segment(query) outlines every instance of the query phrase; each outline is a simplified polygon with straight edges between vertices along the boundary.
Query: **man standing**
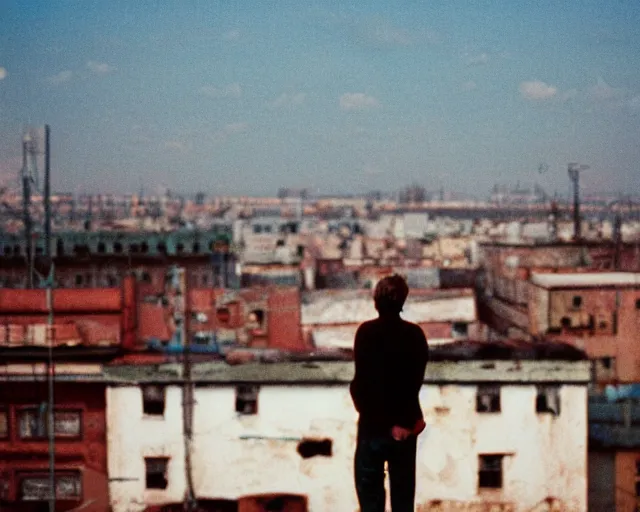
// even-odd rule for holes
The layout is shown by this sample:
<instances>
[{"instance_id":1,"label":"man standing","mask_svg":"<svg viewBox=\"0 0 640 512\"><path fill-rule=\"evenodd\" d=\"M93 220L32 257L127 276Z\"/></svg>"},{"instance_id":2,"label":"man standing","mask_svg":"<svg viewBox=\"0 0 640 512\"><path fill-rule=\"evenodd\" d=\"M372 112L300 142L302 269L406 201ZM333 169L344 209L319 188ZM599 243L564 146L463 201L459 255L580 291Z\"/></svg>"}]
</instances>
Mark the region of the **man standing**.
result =
<instances>
[{"instance_id":1,"label":"man standing","mask_svg":"<svg viewBox=\"0 0 640 512\"><path fill-rule=\"evenodd\" d=\"M398 274L382 279L375 288L374 301L379 317L360 325L356 333L354 347L355 373L350 390L355 407L359 414L357 441L354 464L356 489L361 512L384 512L385 503L384 474L385 461L388 466L392 512L414 512L417 437L425 427L419 400L419 392L423 383L428 357L428 344L422 329L417 325L404 320L399 316L409 292L406 281Z\"/></svg>"}]
</instances>

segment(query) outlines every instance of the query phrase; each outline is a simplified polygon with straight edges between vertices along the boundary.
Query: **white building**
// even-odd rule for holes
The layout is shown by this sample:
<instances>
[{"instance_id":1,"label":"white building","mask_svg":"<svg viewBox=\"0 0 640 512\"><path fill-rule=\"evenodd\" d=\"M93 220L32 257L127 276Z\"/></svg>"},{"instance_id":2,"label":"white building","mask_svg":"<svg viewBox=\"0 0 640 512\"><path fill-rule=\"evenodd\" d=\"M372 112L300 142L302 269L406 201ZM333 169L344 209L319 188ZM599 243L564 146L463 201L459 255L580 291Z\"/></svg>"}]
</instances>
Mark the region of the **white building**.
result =
<instances>
[{"instance_id":1,"label":"white building","mask_svg":"<svg viewBox=\"0 0 640 512\"><path fill-rule=\"evenodd\" d=\"M468 361L430 363L421 396L428 427L420 438L418 448L416 504L419 510L490 510L503 511L558 510L582 512L587 510L587 383L590 375L587 361ZM352 477L357 418L347 389L354 368L351 362L247 364L232 367L220 362L194 366L195 394L193 441L191 452L193 485L198 499L238 501L238 512L269 510L328 512L359 510ZM182 502L187 485L181 403L180 366L170 365L153 372L133 367L109 369L113 383L107 390L108 458L111 502L114 512L144 511L146 506ZM264 508L264 501L280 497L280 508ZM299 454L307 450L318 454L305 459Z\"/></svg>"}]
</instances>

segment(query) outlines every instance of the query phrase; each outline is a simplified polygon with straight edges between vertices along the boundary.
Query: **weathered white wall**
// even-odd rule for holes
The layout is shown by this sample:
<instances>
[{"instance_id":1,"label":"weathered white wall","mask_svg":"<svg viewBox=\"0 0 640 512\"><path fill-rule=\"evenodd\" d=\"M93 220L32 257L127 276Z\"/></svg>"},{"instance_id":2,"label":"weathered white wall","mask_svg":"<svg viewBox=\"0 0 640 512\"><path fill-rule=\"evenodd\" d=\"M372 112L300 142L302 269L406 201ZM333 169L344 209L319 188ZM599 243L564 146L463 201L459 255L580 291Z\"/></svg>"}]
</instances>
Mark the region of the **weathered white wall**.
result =
<instances>
[{"instance_id":1,"label":"weathered white wall","mask_svg":"<svg viewBox=\"0 0 640 512\"><path fill-rule=\"evenodd\" d=\"M120 387L107 389L107 415L108 473L110 481L110 498L114 512L129 512L142 511L147 504L159 504L183 499L185 487L184 468L184 447L182 423L182 392L178 386L167 387L165 411L164 417L152 416L144 416L142 410L142 393L140 387ZM145 457L170 457L168 485L167 490L145 490Z\"/></svg>"},{"instance_id":2,"label":"weathered white wall","mask_svg":"<svg viewBox=\"0 0 640 512\"><path fill-rule=\"evenodd\" d=\"M475 386L424 386L421 397L428 425L419 442L416 504L436 500L512 502L519 511L529 510L547 497L559 498L569 511L586 511L587 440L586 390L585 386L563 386L561 390L561 413L559 417L535 414L535 386L503 386L502 391L502 413L478 415L475 411ZM235 389L231 387L196 388L193 460L195 485L198 497L235 499L245 495L269 493L307 494L310 512L354 511L358 509L352 477L356 418L346 385L332 387L266 386L260 390L258 415L238 416L235 412ZM143 510L142 503L176 502L183 498L185 487L183 442L181 437L180 390L176 386L168 389L165 419L142 418L141 392L135 387L117 387L108 390L108 441L110 478L134 477L138 480L127 482L115 480L110 485L114 512ZM511 453L504 461L504 487L501 492L479 495L477 488L477 462L479 453ZM143 456L164 455L171 457L169 469L169 488L165 491L145 491ZM320 457L304 460L298 455L296 438L302 437L333 438L333 458ZM260 436L268 439L241 439L242 436Z\"/></svg>"}]
</instances>

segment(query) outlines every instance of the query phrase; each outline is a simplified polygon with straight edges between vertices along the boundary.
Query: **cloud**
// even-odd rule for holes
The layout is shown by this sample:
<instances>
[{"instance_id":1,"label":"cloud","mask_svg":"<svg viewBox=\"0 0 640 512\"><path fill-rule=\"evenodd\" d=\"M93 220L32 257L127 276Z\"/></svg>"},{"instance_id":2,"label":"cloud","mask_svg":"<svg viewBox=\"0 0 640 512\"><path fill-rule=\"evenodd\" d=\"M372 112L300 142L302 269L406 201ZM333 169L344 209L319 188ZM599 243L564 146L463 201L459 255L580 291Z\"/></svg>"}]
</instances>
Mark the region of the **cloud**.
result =
<instances>
[{"instance_id":1,"label":"cloud","mask_svg":"<svg viewBox=\"0 0 640 512\"><path fill-rule=\"evenodd\" d=\"M629 107L635 110L637 109L640 110L640 95L637 95L630 99L629 103Z\"/></svg>"},{"instance_id":2,"label":"cloud","mask_svg":"<svg viewBox=\"0 0 640 512\"><path fill-rule=\"evenodd\" d=\"M244 122L237 122L231 123L225 125L223 132L227 134L234 134L243 133L248 130L248 123Z\"/></svg>"},{"instance_id":3,"label":"cloud","mask_svg":"<svg viewBox=\"0 0 640 512\"><path fill-rule=\"evenodd\" d=\"M487 53L483 53L473 56L467 58L467 65L470 66L478 66L487 64L489 61L489 57Z\"/></svg>"},{"instance_id":4,"label":"cloud","mask_svg":"<svg viewBox=\"0 0 640 512\"><path fill-rule=\"evenodd\" d=\"M240 37L240 32L237 30L229 30L222 35L223 40L228 41L235 41L239 39Z\"/></svg>"},{"instance_id":5,"label":"cloud","mask_svg":"<svg viewBox=\"0 0 640 512\"><path fill-rule=\"evenodd\" d=\"M398 46L408 46L414 43L414 39L410 33L406 30L396 26L385 20L369 20L363 23L360 27L361 34L364 40L373 45L389 47Z\"/></svg>"},{"instance_id":6,"label":"cloud","mask_svg":"<svg viewBox=\"0 0 640 512\"><path fill-rule=\"evenodd\" d=\"M522 96L529 100L546 100L554 97L557 93L557 88L541 81L535 80L537 81L525 81L520 84L519 89Z\"/></svg>"},{"instance_id":7,"label":"cloud","mask_svg":"<svg viewBox=\"0 0 640 512\"><path fill-rule=\"evenodd\" d=\"M472 81L468 81L464 83L461 85L463 91L471 91L477 88L477 86L476 82Z\"/></svg>"},{"instance_id":8,"label":"cloud","mask_svg":"<svg viewBox=\"0 0 640 512\"><path fill-rule=\"evenodd\" d=\"M284 93L272 101L267 104L271 108L281 108L291 106L297 106L303 104L306 98L306 93L299 92L291 94Z\"/></svg>"},{"instance_id":9,"label":"cloud","mask_svg":"<svg viewBox=\"0 0 640 512\"><path fill-rule=\"evenodd\" d=\"M164 145L167 149L183 153L191 149L192 147L191 143L179 140L169 140L165 141Z\"/></svg>"},{"instance_id":10,"label":"cloud","mask_svg":"<svg viewBox=\"0 0 640 512\"><path fill-rule=\"evenodd\" d=\"M47 80L53 84L59 84L64 83L70 81L73 76L73 72L69 70L64 70L52 76Z\"/></svg>"},{"instance_id":11,"label":"cloud","mask_svg":"<svg viewBox=\"0 0 640 512\"><path fill-rule=\"evenodd\" d=\"M609 85L600 77L597 78L597 83L587 89L586 94L589 99L596 101L605 101L619 98L624 95L624 89L615 88Z\"/></svg>"},{"instance_id":12,"label":"cloud","mask_svg":"<svg viewBox=\"0 0 640 512\"><path fill-rule=\"evenodd\" d=\"M362 174L369 176L374 176L384 174L384 171L380 168L370 164L365 164L363 168L362 169Z\"/></svg>"},{"instance_id":13,"label":"cloud","mask_svg":"<svg viewBox=\"0 0 640 512\"><path fill-rule=\"evenodd\" d=\"M379 103L377 99L372 96L361 93L345 93L340 97L339 102L341 108L348 111L355 110L364 110L378 107Z\"/></svg>"},{"instance_id":14,"label":"cloud","mask_svg":"<svg viewBox=\"0 0 640 512\"><path fill-rule=\"evenodd\" d=\"M312 12L316 22L322 27L339 37L343 37L354 43L378 50L384 50L410 46L422 40L432 43L435 38L434 34L426 30L419 32L413 32L394 24L388 19L382 16L360 16L341 14L321 9Z\"/></svg>"},{"instance_id":15,"label":"cloud","mask_svg":"<svg viewBox=\"0 0 640 512\"><path fill-rule=\"evenodd\" d=\"M0 67L0 80L1 80L5 79L7 75L7 71L6 68L2 67Z\"/></svg>"},{"instance_id":16,"label":"cloud","mask_svg":"<svg viewBox=\"0 0 640 512\"><path fill-rule=\"evenodd\" d=\"M240 98L242 94L241 86L237 83L232 83L234 84L229 84L223 87L208 86L204 86L200 88L200 92L204 95L213 98Z\"/></svg>"},{"instance_id":17,"label":"cloud","mask_svg":"<svg viewBox=\"0 0 640 512\"><path fill-rule=\"evenodd\" d=\"M106 63L103 63L90 60L87 63L87 68L91 71L96 74L106 74L111 72L116 69Z\"/></svg>"}]
</instances>

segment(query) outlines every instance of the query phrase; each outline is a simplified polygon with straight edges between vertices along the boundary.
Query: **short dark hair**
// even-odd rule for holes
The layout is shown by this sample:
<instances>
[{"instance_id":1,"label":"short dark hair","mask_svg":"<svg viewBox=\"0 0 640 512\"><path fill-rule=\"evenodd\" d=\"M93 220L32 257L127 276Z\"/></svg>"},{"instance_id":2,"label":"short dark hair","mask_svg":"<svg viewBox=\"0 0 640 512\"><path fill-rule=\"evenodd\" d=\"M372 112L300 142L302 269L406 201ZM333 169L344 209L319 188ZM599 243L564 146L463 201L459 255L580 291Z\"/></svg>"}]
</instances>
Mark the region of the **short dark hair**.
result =
<instances>
[{"instance_id":1,"label":"short dark hair","mask_svg":"<svg viewBox=\"0 0 640 512\"><path fill-rule=\"evenodd\" d=\"M406 280L398 274L395 274L381 279L376 286L374 292L374 301L376 309L381 313L397 313L401 312L404 304L409 292L409 290Z\"/></svg>"}]
</instances>

